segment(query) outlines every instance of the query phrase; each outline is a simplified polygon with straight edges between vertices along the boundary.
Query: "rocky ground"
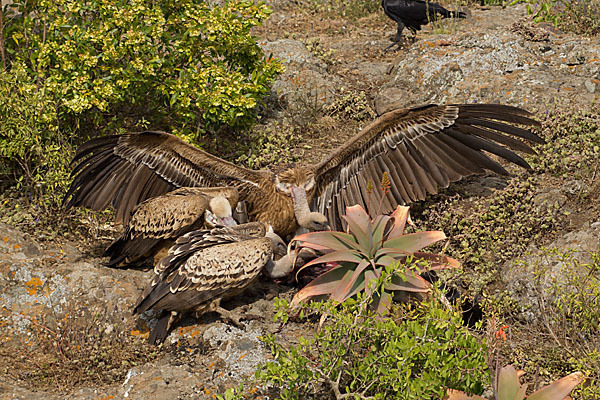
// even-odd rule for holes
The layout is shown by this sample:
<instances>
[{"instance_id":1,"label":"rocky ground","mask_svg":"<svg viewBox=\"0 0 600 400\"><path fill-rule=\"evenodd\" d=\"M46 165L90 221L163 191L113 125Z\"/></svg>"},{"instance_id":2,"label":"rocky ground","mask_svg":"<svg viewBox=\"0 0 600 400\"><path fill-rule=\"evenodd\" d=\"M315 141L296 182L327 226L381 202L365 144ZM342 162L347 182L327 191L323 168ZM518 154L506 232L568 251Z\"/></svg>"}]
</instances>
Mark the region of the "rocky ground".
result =
<instances>
[{"instance_id":1,"label":"rocky ground","mask_svg":"<svg viewBox=\"0 0 600 400\"><path fill-rule=\"evenodd\" d=\"M242 331L208 314L199 321L188 319L172 332L164 345L156 350L142 343L154 321L151 313L139 319L130 315L133 304L149 278L150 271L104 268L99 250L117 233L118 227L90 222L91 241L77 241L74 236L51 239L4 224L0 225L0 347L1 399L107 399L118 398L145 399L210 399L254 373L256 365L272 357L259 341L260 336L270 332L290 342L313 329L307 324L291 323L283 327L272 321L274 296L290 297L295 289L264 280L244 296L226 306L263 318L247 321ZM524 6L474 8L466 21L442 23L419 33L418 39L396 52L383 53L396 27L379 11L354 22L279 0L274 0L272 15L256 33L265 52L283 61L288 69L275 83L259 129L274 131L293 125L293 159L313 162L357 132L358 128L393 105L415 105L427 102L497 102L526 107L542 118L548 109L559 106L571 110L597 103L600 92L600 40L562 33L551 26L528 22ZM565 250L573 249L582 262L599 247L600 215L598 208L598 180L595 169L564 177L542 176L534 197L535 205L566 208L570 217L539 242ZM523 307L519 318L532 323L542 312L534 305L537 292L529 270L512 260L500 268L513 278L503 283ZM544 282L561 275L561 260L541 255L537 245L528 246L530 264L551 269ZM474 193L467 197L492 196L495 180L477 178L454 190ZM585 204L577 200L584 192L589 195ZM254 398L268 398L268 394L257 394Z\"/></svg>"}]
</instances>

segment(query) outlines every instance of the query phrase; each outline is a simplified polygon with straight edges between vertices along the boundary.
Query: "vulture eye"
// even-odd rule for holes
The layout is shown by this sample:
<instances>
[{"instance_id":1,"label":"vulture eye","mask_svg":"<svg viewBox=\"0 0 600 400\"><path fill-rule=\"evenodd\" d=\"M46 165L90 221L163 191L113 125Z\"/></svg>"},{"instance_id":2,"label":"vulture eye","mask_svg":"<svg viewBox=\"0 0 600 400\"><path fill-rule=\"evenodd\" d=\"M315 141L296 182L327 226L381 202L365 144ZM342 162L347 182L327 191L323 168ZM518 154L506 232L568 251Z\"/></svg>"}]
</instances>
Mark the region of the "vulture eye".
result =
<instances>
[{"instance_id":1,"label":"vulture eye","mask_svg":"<svg viewBox=\"0 0 600 400\"><path fill-rule=\"evenodd\" d=\"M287 183L278 182L276 185L277 190L284 193L289 194L291 193L291 184Z\"/></svg>"}]
</instances>

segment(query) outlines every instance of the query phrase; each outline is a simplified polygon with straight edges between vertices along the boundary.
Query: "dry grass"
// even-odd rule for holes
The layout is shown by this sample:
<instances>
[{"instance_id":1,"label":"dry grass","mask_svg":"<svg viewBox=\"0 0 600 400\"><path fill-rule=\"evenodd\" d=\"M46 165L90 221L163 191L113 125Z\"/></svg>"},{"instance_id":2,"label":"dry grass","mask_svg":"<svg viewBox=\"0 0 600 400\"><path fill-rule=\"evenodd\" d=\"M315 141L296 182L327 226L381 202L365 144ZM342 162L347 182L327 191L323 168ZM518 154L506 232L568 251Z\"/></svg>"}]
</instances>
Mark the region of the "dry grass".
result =
<instances>
[{"instance_id":1,"label":"dry grass","mask_svg":"<svg viewBox=\"0 0 600 400\"><path fill-rule=\"evenodd\" d=\"M0 345L0 375L17 385L33 390L47 390L65 392L84 385L104 385L123 380L130 368L150 361L158 355L158 349L149 345L140 337L119 330L109 323L108 310L94 310L83 307L69 310L60 318L42 315L35 318L21 316L7 311L2 311L3 317L24 318L24 323L20 332L15 332L10 339Z\"/></svg>"}]
</instances>

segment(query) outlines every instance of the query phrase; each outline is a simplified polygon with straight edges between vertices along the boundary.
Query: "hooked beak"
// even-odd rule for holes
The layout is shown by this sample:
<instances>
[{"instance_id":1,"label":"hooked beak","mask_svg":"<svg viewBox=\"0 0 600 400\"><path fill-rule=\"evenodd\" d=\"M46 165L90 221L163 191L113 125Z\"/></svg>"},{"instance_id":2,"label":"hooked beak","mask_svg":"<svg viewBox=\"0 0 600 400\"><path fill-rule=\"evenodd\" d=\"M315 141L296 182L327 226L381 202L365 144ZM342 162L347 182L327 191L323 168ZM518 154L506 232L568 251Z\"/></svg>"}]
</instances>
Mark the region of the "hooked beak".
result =
<instances>
[{"instance_id":1,"label":"hooked beak","mask_svg":"<svg viewBox=\"0 0 600 400\"><path fill-rule=\"evenodd\" d=\"M238 225L234 218L231 216L225 216L227 217L219 218L219 219L222 225L228 227L230 227Z\"/></svg>"}]
</instances>

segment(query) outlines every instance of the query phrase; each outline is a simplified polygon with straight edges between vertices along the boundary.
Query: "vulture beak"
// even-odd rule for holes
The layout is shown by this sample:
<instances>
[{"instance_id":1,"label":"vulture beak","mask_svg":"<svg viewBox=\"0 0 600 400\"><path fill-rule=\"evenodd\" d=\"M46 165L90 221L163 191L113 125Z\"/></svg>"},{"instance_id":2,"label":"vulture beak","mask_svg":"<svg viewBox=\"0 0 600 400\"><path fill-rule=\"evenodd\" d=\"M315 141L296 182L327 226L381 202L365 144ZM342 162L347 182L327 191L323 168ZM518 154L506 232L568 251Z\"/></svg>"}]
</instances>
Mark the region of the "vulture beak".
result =
<instances>
[{"instance_id":1,"label":"vulture beak","mask_svg":"<svg viewBox=\"0 0 600 400\"><path fill-rule=\"evenodd\" d=\"M223 226L230 227L238 225L234 218L231 216L227 216L225 217L219 218L220 222Z\"/></svg>"}]
</instances>

